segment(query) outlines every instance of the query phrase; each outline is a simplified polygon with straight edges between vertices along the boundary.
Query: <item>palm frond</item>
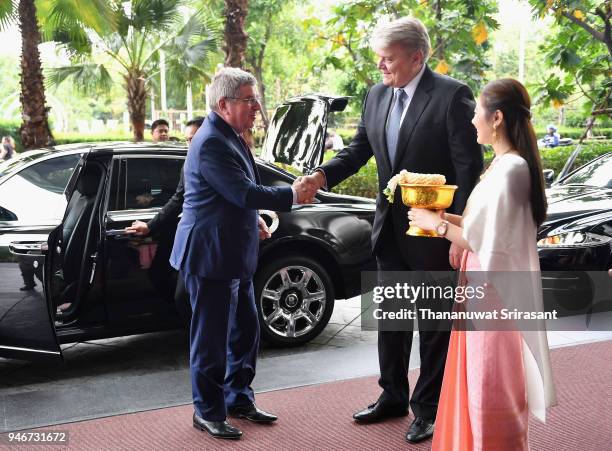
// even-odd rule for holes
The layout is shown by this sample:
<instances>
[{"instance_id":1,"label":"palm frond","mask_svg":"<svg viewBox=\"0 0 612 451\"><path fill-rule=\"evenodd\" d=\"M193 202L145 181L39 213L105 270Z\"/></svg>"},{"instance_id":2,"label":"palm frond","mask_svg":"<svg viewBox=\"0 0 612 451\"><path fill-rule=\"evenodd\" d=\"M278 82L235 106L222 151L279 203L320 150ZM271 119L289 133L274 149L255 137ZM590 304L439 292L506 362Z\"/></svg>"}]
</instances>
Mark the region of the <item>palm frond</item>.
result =
<instances>
[{"instance_id":1,"label":"palm frond","mask_svg":"<svg viewBox=\"0 0 612 451\"><path fill-rule=\"evenodd\" d=\"M0 30L4 30L8 28L12 24L16 22L18 18L17 11L17 0L0 0Z\"/></svg>"},{"instance_id":2,"label":"palm frond","mask_svg":"<svg viewBox=\"0 0 612 451\"><path fill-rule=\"evenodd\" d=\"M119 55L121 50L124 45L124 42L120 34L121 33L114 33L107 36L104 41L109 51L114 54Z\"/></svg>"},{"instance_id":3,"label":"palm frond","mask_svg":"<svg viewBox=\"0 0 612 451\"><path fill-rule=\"evenodd\" d=\"M124 9L119 9L116 15L117 25L117 32L121 37L126 38L130 29L131 23L131 18L126 15Z\"/></svg>"},{"instance_id":4,"label":"palm frond","mask_svg":"<svg viewBox=\"0 0 612 451\"><path fill-rule=\"evenodd\" d=\"M78 55L90 55L92 50L92 43L84 30L79 27L66 28L61 29L57 28L51 30L51 35L49 39L55 42L67 51L68 55L72 58Z\"/></svg>"},{"instance_id":5,"label":"palm frond","mask_svg":"<svg viewBox=\"0 0 612 451\"><path fill-rule=\"evenodd\" d=\"M215 52L217 49L216 40L213 38L209 38L201 41L191 46L186 49L182 58L186 65L193 66L199 65L205 62L209 58L210 54Z\"/></svg>"},{"instance_id":6,"label":"palm frond","mask_svg":"<svg viewBox=\"0 0 612 451\"><path fill-rule=\"evenodd\" d=\"M68 79L71 78L76 88L81 92L85 94L94 94L105 91L109 91L112 86L112 79L106 68L100 64L81 64L76 65L47 69L45 72L46 85L49 87L57 86Z\"/></svg>"},{"instance_id":7,"label":"palm frond","mask_svg":"<svg viewBox=\"0 0 612 451\"><path fill-rule=\"evenodd\" d=\"M209 58L210 54L217 50L217 45L221 32L221 27L212 18L201 10L193 14L180 29L177 34L164 44L163 49L167 52L170 59L176 60L186 67L203 64Z\"/></svg>"},{"instance_id":8,"label":"palm frond","mask_svg":"<svg viewBox=\"0 0 612 451\"><path fill-rule=\"evenodd\" d=\"M86 1L76 0L47 0L50 7L50 13L48 19L52 26L61 27L67 26L72 27L78 25L92 30L99 35L103 36L118 28L116 10L107 0L90 0Z\"/></svg>"},{"instance_id":9,"label":"palm frond","mask_svg":"<svg viewBox=\"0 0 612 451\"><path fill-rule=\"evenodd\" d=\"M131 6L131 23L133 27L140 30L155 31L163 32L168 31L180 16L179 6L183 3L182 0L133 0Z\"/></svg>"}]
</instances>

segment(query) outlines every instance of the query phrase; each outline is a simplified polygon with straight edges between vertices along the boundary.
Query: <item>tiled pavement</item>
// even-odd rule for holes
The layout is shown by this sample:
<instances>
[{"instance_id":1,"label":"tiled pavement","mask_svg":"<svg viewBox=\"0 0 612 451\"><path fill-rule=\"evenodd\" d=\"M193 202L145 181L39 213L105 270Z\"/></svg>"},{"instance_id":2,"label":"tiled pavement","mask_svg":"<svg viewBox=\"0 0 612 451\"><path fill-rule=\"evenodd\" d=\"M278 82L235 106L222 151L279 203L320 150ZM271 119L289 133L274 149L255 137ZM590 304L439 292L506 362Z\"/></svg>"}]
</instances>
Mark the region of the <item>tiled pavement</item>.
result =
<instances>
[{"instance_id":1,"label":"tiled pavement","mask_svg":"<svg viewBox=\"0 0 612 451\"><path fill-rule=\"evenodd\" d=\"M62 346L66 363L54 366L0 359L0 432L7 431L190 403L191 397L188 363L188 338L183 330L77 343ZM376 343L376 331L361 331L361 307L359 297L337 302L329 324L321 335L306 345L298 348L282 349L262 345L254 387L259 392L378 374ZM561 319L566 322L569 332L549 332L549 345L555 347L612 339L612 330L597 332L576 332L573 324L584 320L581 316ZM410 367L419 367L418 335L413 342L413 350ZM599 321L610 325L612 312L596 314L591 320L594 325Z\"/></svg>"}]
</instances>

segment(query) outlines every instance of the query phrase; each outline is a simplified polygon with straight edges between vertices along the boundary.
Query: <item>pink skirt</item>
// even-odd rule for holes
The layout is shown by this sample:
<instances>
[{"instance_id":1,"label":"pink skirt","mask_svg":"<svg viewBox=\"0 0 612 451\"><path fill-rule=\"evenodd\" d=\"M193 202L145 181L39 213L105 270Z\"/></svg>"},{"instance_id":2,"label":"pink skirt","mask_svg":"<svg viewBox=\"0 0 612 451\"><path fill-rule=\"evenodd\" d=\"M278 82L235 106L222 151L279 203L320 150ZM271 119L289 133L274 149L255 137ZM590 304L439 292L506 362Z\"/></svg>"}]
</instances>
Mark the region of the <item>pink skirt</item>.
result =
<instances>
[{"instance_id":1,"label":"pink skirt","mask_svg":"<svg viewBox=\"0 0 612 451\"><path fill-rule=\"evenodd\" d=\"M522 338L519 331L471 331L453 330L451 334L433 439L432 450L443 451L470 451L474 450L499 451L517 451L528 450L528 411L522 352ZM477 257L474 253L464 251L461 271L481 269Z\"/></svg>"}]
</instances>

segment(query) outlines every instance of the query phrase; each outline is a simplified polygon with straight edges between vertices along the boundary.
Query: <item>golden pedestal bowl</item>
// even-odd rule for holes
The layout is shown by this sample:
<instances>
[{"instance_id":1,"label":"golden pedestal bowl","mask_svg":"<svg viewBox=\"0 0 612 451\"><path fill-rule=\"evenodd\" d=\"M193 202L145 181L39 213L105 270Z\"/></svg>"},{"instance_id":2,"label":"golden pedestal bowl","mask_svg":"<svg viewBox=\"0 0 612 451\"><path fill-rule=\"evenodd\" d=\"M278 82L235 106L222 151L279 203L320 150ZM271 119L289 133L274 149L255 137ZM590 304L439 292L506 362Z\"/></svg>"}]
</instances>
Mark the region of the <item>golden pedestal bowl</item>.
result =
<instances>
[{"instance_id":1,"label":"golden pedestal bowl","mask_svg":"<svg viewBox=\"0 0 612 451\"><path fill-rule=\"evenodd\" d=\"M434 185L412 184L400 184L403 203L407 206L418 208L424 208L433 210L446 209L452 204L455 190L459 187L455 185ZM411 224L406 233L406 235L424 237L439 237L437 233L433 230L425 230Z\"/></svg>"}]
</instances>

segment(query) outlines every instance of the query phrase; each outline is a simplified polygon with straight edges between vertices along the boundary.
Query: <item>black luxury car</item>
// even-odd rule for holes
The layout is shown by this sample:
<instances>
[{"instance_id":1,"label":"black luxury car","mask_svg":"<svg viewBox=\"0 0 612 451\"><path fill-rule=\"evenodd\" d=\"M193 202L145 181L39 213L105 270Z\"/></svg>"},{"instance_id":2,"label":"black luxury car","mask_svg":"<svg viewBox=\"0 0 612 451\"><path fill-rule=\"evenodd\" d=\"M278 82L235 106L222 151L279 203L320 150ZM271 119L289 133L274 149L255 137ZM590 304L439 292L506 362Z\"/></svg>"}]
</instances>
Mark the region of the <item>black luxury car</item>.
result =
<instances>
[{"instance_id":1,"label":"black luxury car","mask_svg":"<svg viewBox=\"0 0 612 451\"><path fill-rule=\"evenodd\" d=\"M548 310L557 309L560 314L572 314L611 309L612 279L605 274L612 268L612 151L597 158L563 177L547 190L548 205L548 215L545 223L540 227L538 235L538 249L543 278L544 299ZM600 291L607 291L608 295L593 304L594 284L593 276L597 276Z\"/></svg>"},{"instance_id":2,"label":"black luxury car","mask_svg":"<svg viewBox=\"0 0 612 451\"><path fill-rule=\"evenodd\" d=\"M59 343L147 332L182 326L174 300L177 273L168 264L176 223L155 236L139 237L125 233L123 229L135 220L147 221L155 215L175 191L187 149L184 145L160 144L106 143L63 146L24 153L20 159L0 167L0 357L31 359L61 359ZM313 205L296 205L290 213L261 212L279 225L272 238L262 242L255 282L256 297L263 337L276 344L293 345L304 343L318 335L328 322L336 299L349 298L360 293L360 271L374 268L370 241L375 202L369 199L319 192ZM296 177L273 163L291 164L300 170L309 171L322 161L328 113L345 109L347 98L306 96L288 101L277 109L266 139L262 156L257 162L263 185L290 185ZM27 276L38 285L32 290L19 291Z\"/></svg>"}]
</instances>

